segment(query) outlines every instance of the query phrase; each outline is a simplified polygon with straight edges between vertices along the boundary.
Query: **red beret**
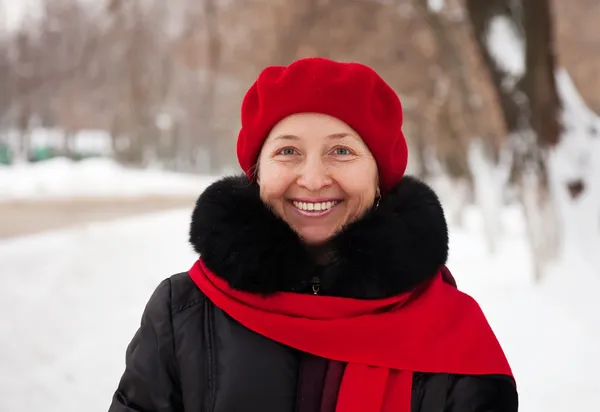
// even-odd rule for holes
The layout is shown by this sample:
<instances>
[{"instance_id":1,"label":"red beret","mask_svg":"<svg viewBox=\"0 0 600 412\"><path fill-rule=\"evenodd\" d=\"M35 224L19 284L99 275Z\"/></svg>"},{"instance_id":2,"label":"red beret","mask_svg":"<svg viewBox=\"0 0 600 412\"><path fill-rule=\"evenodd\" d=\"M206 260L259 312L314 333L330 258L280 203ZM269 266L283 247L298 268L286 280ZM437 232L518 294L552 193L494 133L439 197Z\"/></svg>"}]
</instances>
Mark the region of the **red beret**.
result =
<instances>
[{"instance_id":1,"label":"red beret","mask_svg":"<svg viewBox=\"0 0 600 412\"><path fill-rule=\"evenodd\" d=\"M401 129L403 116L400 100L394 90L372 69L359 63L343 63L321 58L307 58L296 61L288 66L272 66L264 69L243 98L241 113L241 127L237 143L237 154L240 165L246 174L251 178L252 169L257 160L264 141L272 128L285 117L298 113L321 113L335 117L345 122L357 132L369 148L377 162L381 189L387 191L402 178L406 168L408 155L407 144Z\"/></svg>"}]
</instances>

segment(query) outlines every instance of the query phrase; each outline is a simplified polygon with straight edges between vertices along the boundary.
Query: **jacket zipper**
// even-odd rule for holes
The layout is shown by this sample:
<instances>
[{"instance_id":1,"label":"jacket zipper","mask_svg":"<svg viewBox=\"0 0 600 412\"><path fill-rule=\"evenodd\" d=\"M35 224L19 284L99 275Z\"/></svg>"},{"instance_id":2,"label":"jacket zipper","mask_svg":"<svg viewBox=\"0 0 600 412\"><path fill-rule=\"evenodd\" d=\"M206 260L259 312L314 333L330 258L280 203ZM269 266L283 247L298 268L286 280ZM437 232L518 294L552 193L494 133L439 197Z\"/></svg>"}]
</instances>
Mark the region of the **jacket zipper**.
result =
<instances>
[{"instance_id":1,"label":"jacket zipper","mask_svg":"<svg viewBox=\"0 0 600 412\"><path fill-rule=\"evenodd\" d=\"M318 295L320 291L320 280L318 277L314 277L311 282L312 286L312 290L314 295Z\"/></svg>"}]
</instances>

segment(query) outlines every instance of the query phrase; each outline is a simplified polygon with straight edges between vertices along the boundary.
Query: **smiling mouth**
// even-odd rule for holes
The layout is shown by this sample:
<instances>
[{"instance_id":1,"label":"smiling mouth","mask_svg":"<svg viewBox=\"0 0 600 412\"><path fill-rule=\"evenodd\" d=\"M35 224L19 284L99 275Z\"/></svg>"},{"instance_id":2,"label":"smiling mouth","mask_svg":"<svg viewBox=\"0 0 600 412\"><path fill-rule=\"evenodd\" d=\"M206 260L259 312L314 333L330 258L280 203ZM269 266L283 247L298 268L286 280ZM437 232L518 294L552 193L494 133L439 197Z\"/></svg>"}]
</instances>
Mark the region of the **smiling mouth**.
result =
<instances>
[{"instance_id":1,"label":"smiling mouth","mask_svg":"<svg viewBox=\"0 0 600 412\"><path fill-rule=\"evenodd\" d=\"M309 202L293 201L291 202L294 207L297 211L303 215L308 216L322 216L332 211L337 205L341 203L338 199L333 201L319 202Z\"/></svg>"}]
</instances>

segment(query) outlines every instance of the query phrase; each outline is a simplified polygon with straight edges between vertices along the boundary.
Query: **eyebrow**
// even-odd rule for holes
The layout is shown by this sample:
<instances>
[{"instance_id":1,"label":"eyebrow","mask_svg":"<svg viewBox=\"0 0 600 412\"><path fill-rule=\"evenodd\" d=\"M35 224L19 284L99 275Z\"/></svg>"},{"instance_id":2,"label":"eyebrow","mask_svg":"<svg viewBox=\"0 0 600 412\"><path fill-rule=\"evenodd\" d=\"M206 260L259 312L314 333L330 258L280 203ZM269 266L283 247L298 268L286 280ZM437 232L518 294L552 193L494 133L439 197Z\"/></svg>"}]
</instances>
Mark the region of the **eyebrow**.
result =
<instances>
[{"instance_id":1,"label":"eyebrow","mask_svg":"<svg viewBox=\"0 0 600 412\"><path fill-rule=\"evenodd\" d=\"M284 134L285 135L280 135L275 138L274 140L297 140L301 139L299 137L294 135L290 135Z\"/></svg>"},{"instance_id":2,"label":"eyebrow","mask_svg":"<svg viewBox=\"0 0 600 412\"><path fill-rule=\"evenodd\" d=\"M333 139L341 139L347 137L355 137L351 134L347 133L335 133L337 134L332 134L326 137Z\"/></svg>"},{"instance_id":3,"label":"eyebrow","mask_svg":"<svg viewBox=\"0 0 600 412\"><path fill-rule=\"evenodd\" d=\"M352 134L346 133L336 133L334 134L328 135L327 138L334 139L341 139L347 137L356 137ZM301 139L298 136L294 135L284 134L285 135L280 135L275 138L274 140L297 140Z\"/></svg>"}]
</instances>

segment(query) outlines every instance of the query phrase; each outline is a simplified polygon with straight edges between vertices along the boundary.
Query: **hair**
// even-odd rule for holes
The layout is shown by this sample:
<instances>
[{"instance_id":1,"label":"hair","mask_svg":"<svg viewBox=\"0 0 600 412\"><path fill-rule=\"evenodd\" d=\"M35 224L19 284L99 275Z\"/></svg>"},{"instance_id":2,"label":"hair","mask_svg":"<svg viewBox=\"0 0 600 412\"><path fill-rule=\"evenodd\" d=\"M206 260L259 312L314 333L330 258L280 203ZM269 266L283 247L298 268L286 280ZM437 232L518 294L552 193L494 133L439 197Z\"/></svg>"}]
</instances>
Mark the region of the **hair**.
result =
<instances>
[{"instance_id":1,"label":"hair","mask_svg":"<svg viewBox=\"0 0 600 412\"><path fill-rule=\"evenodd\" d=\"M255 164L250 168L249 173L250 177L253 182L258 182L259 176L259 160L257 160Z\"/></svg>"}]
</instances>

